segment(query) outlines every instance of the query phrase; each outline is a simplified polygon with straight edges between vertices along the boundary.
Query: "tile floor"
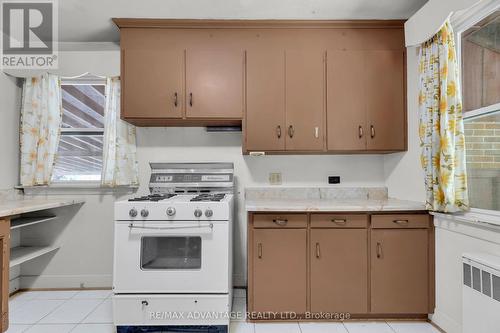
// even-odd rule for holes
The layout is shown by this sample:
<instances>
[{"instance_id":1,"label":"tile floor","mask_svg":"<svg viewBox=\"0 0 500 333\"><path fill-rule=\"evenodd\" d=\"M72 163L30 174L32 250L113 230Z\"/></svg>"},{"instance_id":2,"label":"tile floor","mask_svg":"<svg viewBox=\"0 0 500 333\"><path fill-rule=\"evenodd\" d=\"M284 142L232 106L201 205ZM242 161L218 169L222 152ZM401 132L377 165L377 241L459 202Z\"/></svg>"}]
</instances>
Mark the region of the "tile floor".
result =
<instances>
[{"instance_id":1,"label":"tile floor","mask_svg":"<svg viewBox=\"0 0 500 333\"><path fill-rule=\"evenodd\" d=\"M10 327L7 333L17 333L21 332L32 333L115 333L112 321L111 291L102 290L100 291L37 291L20 293L12 297L9 304L10 308ZM422 322L356 322L334 323L262 323L255 324L242 321L232 321L229 333L439 333L439 331L430 324ZM244 290L235 290L233 304L233 311L246 312L246 302Z\"/></svg>"}]
</instances>

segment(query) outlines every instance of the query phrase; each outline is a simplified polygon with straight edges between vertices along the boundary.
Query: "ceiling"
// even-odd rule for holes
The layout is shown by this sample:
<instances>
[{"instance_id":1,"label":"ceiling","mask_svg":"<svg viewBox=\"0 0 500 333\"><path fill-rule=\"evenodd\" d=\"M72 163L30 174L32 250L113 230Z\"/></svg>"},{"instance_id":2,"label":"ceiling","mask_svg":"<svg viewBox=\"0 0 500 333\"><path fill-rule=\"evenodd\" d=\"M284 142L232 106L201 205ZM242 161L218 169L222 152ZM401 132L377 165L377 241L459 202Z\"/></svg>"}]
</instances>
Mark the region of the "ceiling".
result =
<instances>
[{"instance_id":1,"label":"ceiling","mask_svg":"<svg viewBox=\"0 0 500 333\"><path fill-rule=\"evenodd\" d=\"M428 0L83 0L63 0L58 2L59 8L59 41L64 42L107 42L119 40L119 34L117 29L111 21L112 17L199 19L343 19L407 19L421 7Z\"/></svg>"}]
</instances>

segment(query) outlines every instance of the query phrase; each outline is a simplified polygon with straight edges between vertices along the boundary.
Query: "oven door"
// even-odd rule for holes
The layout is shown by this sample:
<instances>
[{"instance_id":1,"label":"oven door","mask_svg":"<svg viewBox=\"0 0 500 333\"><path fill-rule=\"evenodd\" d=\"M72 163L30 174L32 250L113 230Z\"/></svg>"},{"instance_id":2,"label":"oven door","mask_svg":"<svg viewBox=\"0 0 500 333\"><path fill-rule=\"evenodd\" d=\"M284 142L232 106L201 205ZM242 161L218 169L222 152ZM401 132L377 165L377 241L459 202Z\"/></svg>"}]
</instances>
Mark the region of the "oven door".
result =
<instances>
[{"instance_id":1,"label":"oven door","mask_svg":"<svg viewBox=\"0 0 500 333\"><path fill-rule=\"evenodd\" d=\"M114 280L113 287L115 293L227 293L229 289L229 230L227 221L205 222L181 221L170 222L164 221L146 222L116 222L115 227Z\"/></svg>"}]
</instances>

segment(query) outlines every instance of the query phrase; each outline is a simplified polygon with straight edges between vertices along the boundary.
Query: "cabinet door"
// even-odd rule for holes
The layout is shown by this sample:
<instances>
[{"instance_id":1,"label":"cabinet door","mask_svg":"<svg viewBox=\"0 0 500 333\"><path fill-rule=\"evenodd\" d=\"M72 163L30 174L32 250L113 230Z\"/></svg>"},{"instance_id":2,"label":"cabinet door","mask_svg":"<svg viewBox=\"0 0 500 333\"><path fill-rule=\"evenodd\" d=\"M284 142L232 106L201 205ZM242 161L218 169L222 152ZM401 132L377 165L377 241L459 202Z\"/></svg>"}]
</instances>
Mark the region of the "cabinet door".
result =
<instances>
[{"instance_id":1,"label":"cabinet door","mask_svg":"<svg viewBox=\"0 0 500 333\"><path fill-rule=\"evenodd\" d=\"M280 151L285 149L285 137L286 133L285 124L285 64L284 51L280 50L253 50L247 51L246 62L246 116L245 131L246 149L250 151Z\"/></svg>"},{"instance_id":2,"label":"cabinet door","mask_svg":"<svg viewBox=\"0 0 500 333\"><path fill-rule=\"evenodd\" d=\"M330 151L357 151L366 149L366 137L367 133L366 120L366 92L364 80L365 72L365 53L362 51L343 51L329 50L327 57L327 132L327 149Z\"/></svg>"},{"instance_id":3,"label":"cabinet door","mask_svg":"<svg viewBox=\"0 0 500 333\"><path fill-rule=\"evenodd\" d=\"M306 255L307 251L306 238L307 229L253 229L253 271L249 273L253 275L253 311L262 312L273 311L271 312L292 311L298 313L306 313L306 288L307 284L306 277L307 273Z\"/></svg>"},{"instance_id":4,"label":"cabinet door","mask_svg":"<svg viewBox=\"0 0 500 333\"><path fill-rule=\"evenodd\" d=\"M428 229L372 229L371 234L371 312L378 314L424 314L429 312L429 287Z\"/></svg>"},{"instance_id":5,"label":"cabinet door","mask_svg":"<svg viewBox=\"0 0 500 333\"><path fill-rule=\"evenodd\" d=\"M184 50L158 50L148 49L144 50L126 49L122 51L122 118L182 118L183 111L183 86L184 64Z\"/></svg>"},{"instance_id":6,"label":"cabinet door","mask_svg":"<svg viewBox=\"0 0 500 333\"><path fill-rule=\"evenodd\" d=\"M310 246L311 262L311 312L325 312L332 313L336 312L363 313L368 313L368 264L367 229L312 229Z\"/></svg>"},{"instance_id":7,"label":"cabinet door","mask_svg":"<svg viewBox=\"0 0 500 333\"><path fill-rule=\"evenodd\" d=\"M9 284L9 260L10 244L9 240L10 226L10 221L5 219L0 221L0 241L1 261L0 288L1 301L0 308L0 314L1 318L0 327L0 332L5 332L8 328L9 323L8 316Z\"/></svg>"},{"instance_id":8,"label":"cabinet door","mask_svg":"<svg viewBox=\"0 0 500 333\"><path fill-rule=\"evenodd\" d=\"M300 50L290 50L286 51L286 103L286 150L305 151L321 151L324 147L324 141L325 97L325 51L304 48Z\"/></svg>"},{"instance_id":9,"label":"cabinet door","mask_svg":"<svg viewBox=\"0 0 500 333\"><path fill-rule=\"evenodd\" d=\"M243 81L244 63L243 52L240 50L188 50L186 60L186 101L187 109L186 114L187 118L214 118L241 119L243 107Z\"/></svg>"},{"instance_id":10,"label":"cabinet door","mask_svg":"<svg viewBox=\"0 0 500 333\"><path fill-rule=\"evenodd\" d=\"M395 150L404 150L406 146L406 119L404 71L404 52L399 50L395 51L385 50L367 51L366 56L366 95L368 134L367 146L368 150L378 150L382 151Z\"/></svg>"}]
</instances>

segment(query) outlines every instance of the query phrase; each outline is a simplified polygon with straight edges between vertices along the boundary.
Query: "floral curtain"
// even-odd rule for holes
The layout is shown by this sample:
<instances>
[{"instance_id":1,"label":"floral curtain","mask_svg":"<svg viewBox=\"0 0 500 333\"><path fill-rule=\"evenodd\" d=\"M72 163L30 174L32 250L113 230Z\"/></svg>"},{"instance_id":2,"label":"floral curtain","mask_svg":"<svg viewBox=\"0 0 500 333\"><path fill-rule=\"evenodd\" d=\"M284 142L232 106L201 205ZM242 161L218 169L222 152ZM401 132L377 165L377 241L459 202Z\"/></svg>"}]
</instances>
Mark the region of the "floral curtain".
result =
<instances>
[{"instance_id":1,"label":"floral curtain","mask_svg":"<svg viewBox=\"0 0 500 333\"><path fill-rule=\"evenodd\" d=\"M21 152L20 161L20 182L22 186L46 185L50 183L56 154L58 147L62 117L62 109L60 79L56 76L48 73L41 76L26 78L24 82L21 112L20 141L20 148Z\"/></svg>"},{"instance_id":2,"label":"floral curtain","mask_svg":"<svg viewBox=\"0 0 500 333\"><path fill-rule=\"evenodd\" d=\"M434 211L447 212L465 211L469 208L465 159L465 147L464 128L462 114L461 92L459 82L459 68L456 56L456 51L453 32L450 23L447 21L438 33L433 38L421 45L419 66L420 78L420 88L419 99L420 117L419 132L422 150L421 157L421 163L425 173L426 201L427 208Z\"/></svg>"},{"instance_id":3,"label":"floral curtain","mask_svg":"<svg viewBox=\"0 0 500 333\"><path fill-rule=\"evenodd\" d=\"M107 78L106 93L104 128L103 157L103 167L101 180L102 185L112 187L125 185L132 186L138 185L138 167L136 155L136 128L120 119L120 82L119 78Z\"/></svg>"}]
</instances>

